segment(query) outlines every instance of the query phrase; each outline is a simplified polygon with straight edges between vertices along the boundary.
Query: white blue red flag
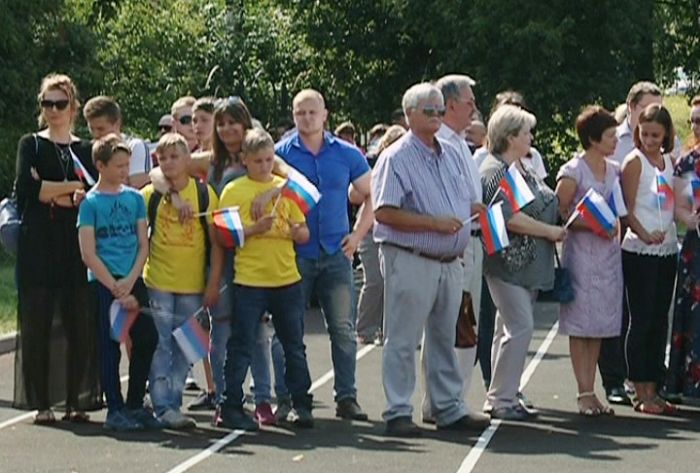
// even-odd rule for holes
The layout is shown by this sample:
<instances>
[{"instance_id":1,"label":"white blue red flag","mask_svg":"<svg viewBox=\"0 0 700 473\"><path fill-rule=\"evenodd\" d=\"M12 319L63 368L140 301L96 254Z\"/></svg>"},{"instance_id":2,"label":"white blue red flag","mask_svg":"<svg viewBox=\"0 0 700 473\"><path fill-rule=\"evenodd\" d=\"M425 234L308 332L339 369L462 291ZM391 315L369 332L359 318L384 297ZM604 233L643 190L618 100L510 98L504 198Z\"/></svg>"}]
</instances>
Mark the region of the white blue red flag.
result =
<instances>
[{"instance_id":1,"label":"white blue red flag","mask_svg":"<svg viewBox=\"0 0 700 473\"><path fill-rule=\"evenodd\" d=\"M488 208L485 212L481 212L479 216L484 244L488 255L491 255L500 251L509 245L509 239L507 233L505 222L502 211L502 206L503 202L498 202Z\"/></svg>"},{"instance_id":2,"label":"white blue red flag","mask_svg":"<svg viewBox=\"0 0 700 473\"><path fill-rule=\"evenodd\" d=\"M93 186L96 182L94 179L83 165L77 156L71 150L71 154L73 165L74 171L78 178L83 181L89 186Z\"/></svg>"},{"instance_id":3,"label":"white blue red flag","mask_svg":"<svg viewBox=\"0 0 700 473\"><path fill-rule=\"evenodd\" d=\"M534 200L534 196L514 163L512 163L509 167L506 173L499 184L500 189L505 193L514 213L519 211L528 204Z\"/></svg>"},{"instance_id":4,"label":"white blue red flag","mask_svg":"<svg viewBox=\"0 0 700 473\"><path fill-rule=\"evenodd\" d=\"M209 337L193 315L183 324L172 332L174 338L175 338L183 353L190 363L194 364L209 354Z\"/></svg>"},{"instance_id":5,"label":"white blue red flag","mask_svg":"<svg viewBox=\"0 0 700 473\"><path fill-rule=\"evenodd\" d=\"M244 229L240 215L237 207L229 207L223 209L217 210L212 214L213 225L221 237L224 247L230 249L236 247L243 247L245 239Z\"/></svg>"},{"instance_id":6,"label":"white blue red flag","mask_svg":"<svg viewBox=\"0 0 700 473\"><path fill-rule=\"evenodd\" d=\"M281 192L282 196L288 198L296 203L305 215L318 204L321 198L321 194L315 186L300 172L290 166L287 175L287 180L282 188Z\"/></svg>"},{"instance_id":7,"label":"white blue red flag","mask_svg":"<svg viewBox=\"0 0 700 473\"><path fill-rule=\"evenodd\" d=\"M137 311L127 311L118 300L114 300L111 305L109 313L110 321L110 335L113 340L121 343L125 341L128 336L131 327L140 313Z\"/></svg>"},{"instance_id":8,"label":"white blue red flag","mask_svg":"<svg viewBox=\"0 0 700 473\"><path fill-rule=\"evenodd\" d=\"M593 231L601 235L606 235L613 231L617 218L604 199L600 194L593 189L589 189L577 205L575 210L584 220Z\"/></svg>"},{"instance_id":9,"label":"white blue red flag","mask_svg":"<svg viewBox=\"0 0 700 473\"><path fill-rule=\"evenodd\" d=\"M625 203L619 179L617 179L613 187L612 192L608 201L608 204L610 208L617 217L623 217L627 216L628 212Z\"/></svg>"}]
</instances>

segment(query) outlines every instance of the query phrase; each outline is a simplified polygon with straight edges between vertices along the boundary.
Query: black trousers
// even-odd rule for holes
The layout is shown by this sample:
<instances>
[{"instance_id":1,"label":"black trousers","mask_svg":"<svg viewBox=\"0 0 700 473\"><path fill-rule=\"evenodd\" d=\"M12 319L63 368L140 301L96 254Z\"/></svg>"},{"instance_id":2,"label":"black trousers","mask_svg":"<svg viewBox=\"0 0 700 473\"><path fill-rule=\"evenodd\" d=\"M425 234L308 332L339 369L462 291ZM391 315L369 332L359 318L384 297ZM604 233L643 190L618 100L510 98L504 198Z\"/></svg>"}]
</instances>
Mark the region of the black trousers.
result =
<instances>
[{"instance_id":1,"label":"black trousers","mask_svg":"<svg viewBox=\"0 0 700 473\"><path fill-rule=\"evenodd\" d=\"M674 288L677 266L677 255L662 256L642 255L623 251L623 271L625 282L626 307L629 313L629 326L625 342L625 349L628 371L628 378L633 382L650 382L657 383L664 378L666 368L664 364L668 325L668 315Z\"/></svg>"}]
</instances>

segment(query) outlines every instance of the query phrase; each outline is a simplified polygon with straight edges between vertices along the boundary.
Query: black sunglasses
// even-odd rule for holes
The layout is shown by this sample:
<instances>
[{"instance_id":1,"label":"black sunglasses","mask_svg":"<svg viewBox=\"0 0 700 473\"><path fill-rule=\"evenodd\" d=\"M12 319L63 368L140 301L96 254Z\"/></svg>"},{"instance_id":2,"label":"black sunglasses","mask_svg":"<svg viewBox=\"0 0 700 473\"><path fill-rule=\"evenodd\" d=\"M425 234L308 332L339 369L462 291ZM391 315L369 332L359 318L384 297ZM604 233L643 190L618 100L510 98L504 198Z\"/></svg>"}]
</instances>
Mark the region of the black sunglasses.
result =
<instances>
[{"instance_id":1,"label":"black sunglasses","mask_svg":"<svg viewBox=\"0 0 700 473\"><path fill-rule=\"evenodd\" d=\"M40 107L47 109L54 108L61 111L67 108L70 102L69 100L65 99L55 101L46 99L42 99L40 102Z\"/></svg>"},{"instance_id":2,"label":"black sunglasses","mask_svg":"<svg viewBox=\"0 0 700 473\"><path fill-rule=\"evenodd\" d=\"M445 109L444 107L440 108L436 107L422 107L424 108L420 109L423 114L428 117L443 117L445 114Z\"/></svg>"},{"instance_id":3,"label":"black sunglasses","mask_svg":"<svg viewBox=\"0 0 700 473\"><path fill-rule=\"evenodd\" d=\"M163 125L159 126L159 131L162 131L169 132L172 130L172 126L166 125Z\"/></svg>"},{"instance_id":4,"label":"black sunglasses","mask_svg":"<svg viewBox=\"0 0 700 473\"><path fill-rule=\"evenodd\" d=\"M177 120L183 125L187 125L191 123L193 117L190 115L186 115L179 117Z\"/></svg>"}]
</instances>

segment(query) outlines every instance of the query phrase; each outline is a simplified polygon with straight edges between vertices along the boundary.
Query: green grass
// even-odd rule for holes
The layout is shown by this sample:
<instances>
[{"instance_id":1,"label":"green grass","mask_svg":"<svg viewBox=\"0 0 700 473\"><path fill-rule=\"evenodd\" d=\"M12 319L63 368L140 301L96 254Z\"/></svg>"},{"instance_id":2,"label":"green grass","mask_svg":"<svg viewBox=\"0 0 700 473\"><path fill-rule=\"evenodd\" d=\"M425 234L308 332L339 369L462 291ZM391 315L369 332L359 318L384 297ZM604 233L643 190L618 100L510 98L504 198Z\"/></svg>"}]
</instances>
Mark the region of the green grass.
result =
<instances>
[{"instance_id":1,"label":"green grass","mask_svg":"<svg viewBox=\"0 0 700 473\"><path fill-rule=\"evenodd\" d=\"M4 334L16 330L16 318L17 294L15 286L14 267L14 258L2 253L0 256L0 334Z\"/></svg>"},{"instance_id":2,"label":"green grass","mask_svg":"<svg viewBox=\"0 0 700 473\"><path fill-rule=\"evenodd\" d=\"M668 96L664 98L664 105L669 111L672 117L676 133L684 146L690 133L690 129L688 121L690 113L690 108L687 97L682 95L678 95L674 96Z\"/></svg>"}]
</instances>

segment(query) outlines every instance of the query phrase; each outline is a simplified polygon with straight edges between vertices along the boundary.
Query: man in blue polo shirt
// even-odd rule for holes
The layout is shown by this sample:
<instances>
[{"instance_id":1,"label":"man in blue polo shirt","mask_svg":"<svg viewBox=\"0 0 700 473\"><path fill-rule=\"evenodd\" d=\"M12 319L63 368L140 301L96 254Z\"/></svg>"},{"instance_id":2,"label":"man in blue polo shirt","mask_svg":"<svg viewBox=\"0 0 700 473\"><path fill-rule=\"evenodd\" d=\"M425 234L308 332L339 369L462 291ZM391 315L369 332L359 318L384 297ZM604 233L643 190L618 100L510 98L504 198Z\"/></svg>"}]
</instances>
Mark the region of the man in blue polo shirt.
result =
<instances>
[{"instance_id":1,"label":"man in blue polo shirt","mask_svg":"<svg viewBox=\"0 0 700 473\"><path fill-rule=\"evenodd\" d=\"M315 90L307 89L298 93L293 100L293 117L298 130L276 145L276 152L285 162L303 173L319 190L322 196L320 202L306 217L311 236L308 243L296 246L298 268L302 276L304 295L308 303L312 290L316 290L331 340L331 353L335 376L336 416L347 419L366 420L367 416L358 405L355 379L356 353L357 349L354 323L355 319L351 262L354 253L363 236L372 226L373 218L370 194L370 167L358 149L336 138L324 129L327 113L322 95ZM348 188L350 184L367 200L355 231L351 232L347 216Z\"/></svg>"}]
</instances>

